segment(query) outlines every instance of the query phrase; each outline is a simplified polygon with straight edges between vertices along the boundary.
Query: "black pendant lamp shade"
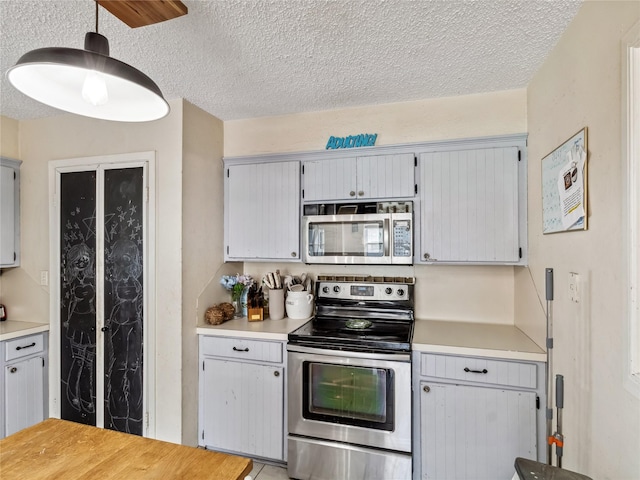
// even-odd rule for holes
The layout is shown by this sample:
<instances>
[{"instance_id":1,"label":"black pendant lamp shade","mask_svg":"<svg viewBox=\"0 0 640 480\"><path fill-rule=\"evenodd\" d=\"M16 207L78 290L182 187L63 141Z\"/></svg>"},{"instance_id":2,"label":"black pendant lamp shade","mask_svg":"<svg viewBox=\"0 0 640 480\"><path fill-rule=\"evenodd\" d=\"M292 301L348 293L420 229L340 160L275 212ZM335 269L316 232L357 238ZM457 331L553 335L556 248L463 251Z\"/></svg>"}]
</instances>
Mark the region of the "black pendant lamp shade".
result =
<instances>
[{"instance_id":1,"label":"black pendant lamp shade","mask_svg":"<svg viewBox=\"0 0 640 480\"><path fill-rule=\"evenodd\" d=\"M125 63L110 57L108 40L98 33L90 32L85 35L85 50L56 47L36 49L23 55L7 73L10 83L23 93L40 102L58 109L89 117L120 122L143 122L159 119L169 114L169 106L157 85L147 75Z\"/></svg>"}]
</instances>

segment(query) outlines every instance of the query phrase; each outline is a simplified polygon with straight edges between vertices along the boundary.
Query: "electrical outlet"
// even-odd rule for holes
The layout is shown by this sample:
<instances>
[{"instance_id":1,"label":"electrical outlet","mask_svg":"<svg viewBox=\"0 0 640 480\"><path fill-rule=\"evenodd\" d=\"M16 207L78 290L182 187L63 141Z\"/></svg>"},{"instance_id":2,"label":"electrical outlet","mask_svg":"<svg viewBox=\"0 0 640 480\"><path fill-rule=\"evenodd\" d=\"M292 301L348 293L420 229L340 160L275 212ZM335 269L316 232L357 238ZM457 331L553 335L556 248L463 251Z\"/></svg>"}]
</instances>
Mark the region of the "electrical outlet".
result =
<instances>
[{"instance_id":1,"label":"electrical outlet","mask_svg":"<svg viewBox=\"0 0 640 480\"><path fill-rule=\"evenodd\" d=\"M48 286L49 280L48 275L48 271L41 271L40 274L40 285L43 286Z\"/></svg>"},{"instance_id":2,"label":"electrical outlet","mask_svg":"<svg viewBox=\"0 0 640 480\"><path fill-rule=\"evenodd\" d=\"M575 303L580 303L580 294L578 285L579 283L579 274L574 272L570 272L569 275L568 287L570 300Z\"/></svg>"}]
</instances>

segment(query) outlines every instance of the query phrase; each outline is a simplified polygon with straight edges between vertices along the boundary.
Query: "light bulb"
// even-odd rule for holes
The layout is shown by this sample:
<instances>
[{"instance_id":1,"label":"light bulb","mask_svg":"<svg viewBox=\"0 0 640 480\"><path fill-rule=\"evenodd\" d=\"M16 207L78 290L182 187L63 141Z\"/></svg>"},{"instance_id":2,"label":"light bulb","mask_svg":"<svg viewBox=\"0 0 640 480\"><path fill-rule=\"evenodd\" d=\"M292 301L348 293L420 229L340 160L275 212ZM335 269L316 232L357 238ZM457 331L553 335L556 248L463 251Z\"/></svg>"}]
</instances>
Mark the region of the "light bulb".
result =
<instances>
[{"instance_id":1,"label":"light bulb","mask_svg":"<svg viewBox=\"0 0 640 480\"><path fill-rule=\"evenodd\" d=\"M98 72L92 70L88 72L82 87L82 95L83 99L94 106L98 106L106 104L108 100L108 94L106 84L103 78Z\"/></svg>"}]
</instances>

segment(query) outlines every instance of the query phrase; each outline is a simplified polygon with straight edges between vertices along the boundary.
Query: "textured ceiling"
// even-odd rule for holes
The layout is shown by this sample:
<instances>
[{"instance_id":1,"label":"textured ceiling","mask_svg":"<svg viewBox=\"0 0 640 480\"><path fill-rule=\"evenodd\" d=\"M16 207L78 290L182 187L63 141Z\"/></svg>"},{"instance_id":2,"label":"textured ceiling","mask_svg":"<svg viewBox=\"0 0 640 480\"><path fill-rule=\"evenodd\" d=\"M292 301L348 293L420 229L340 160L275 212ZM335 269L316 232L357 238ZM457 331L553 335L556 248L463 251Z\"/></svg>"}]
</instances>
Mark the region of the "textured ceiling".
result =
<instances>
[{"instance_id":1,"label":"textured ceiling","mask_svg":"<svg viewBox=\"0 0 640 480\"><path fill-rule=\"evenodd\" d=\"M184 17L133 30L101 8L99 31L110 40L111 56L132 65L153 78L168 99L183 98L223 120L240 119L514 89L526 86L579 8L582 0L478 0L474 1L390 0L183 0L190 12ZM84 34L95 29L93 0L0 0L0 66L2 71L0 114L17 119L39 118L60 113L23 96L9 84L4 73L29 49L57 46L83 48Z\"/></svg>"}]
</instances>

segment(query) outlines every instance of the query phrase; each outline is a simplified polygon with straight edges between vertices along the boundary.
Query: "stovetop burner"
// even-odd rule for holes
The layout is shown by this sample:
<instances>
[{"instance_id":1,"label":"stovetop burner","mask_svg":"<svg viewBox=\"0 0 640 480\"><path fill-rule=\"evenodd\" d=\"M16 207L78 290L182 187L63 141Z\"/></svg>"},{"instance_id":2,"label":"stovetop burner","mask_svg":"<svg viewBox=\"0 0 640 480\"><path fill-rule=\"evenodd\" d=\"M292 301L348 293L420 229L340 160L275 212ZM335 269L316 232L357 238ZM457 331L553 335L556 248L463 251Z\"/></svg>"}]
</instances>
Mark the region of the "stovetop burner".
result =
<instances>
[{"instance_id":1,"label":"stovetop burner","mask_svg":"<svg viewBox=\"0 0 640 480\"><path fill-rule=\"evenodd\" d=\"M288 335L289 343L317 348L321 348L373 352L409 352L413 330L413 283L341 282L332 279L318 282L316 289L317 293L317 314L311 321Z\"/></svg>"},{"instance_id":2,"label":"stovetop burner","mask_svg":"<svg viewBox=\"0 0 640 480\"><path fill-rule=\"evenodd\" d=\"M353 319L345 321L345 329L354 330L363 330L371 327L373 324L371 321L362 319Z\"/></svg>"}]
</instances>

